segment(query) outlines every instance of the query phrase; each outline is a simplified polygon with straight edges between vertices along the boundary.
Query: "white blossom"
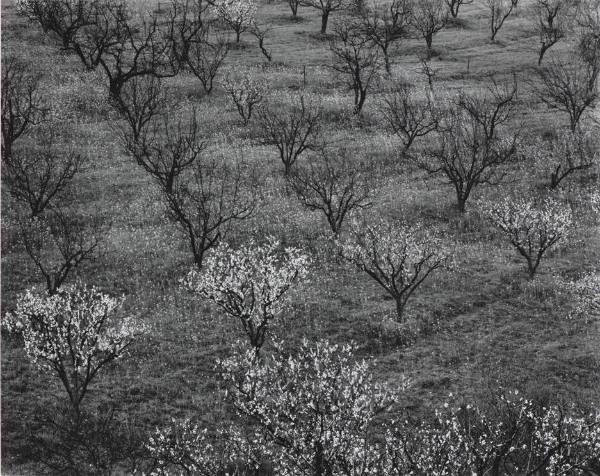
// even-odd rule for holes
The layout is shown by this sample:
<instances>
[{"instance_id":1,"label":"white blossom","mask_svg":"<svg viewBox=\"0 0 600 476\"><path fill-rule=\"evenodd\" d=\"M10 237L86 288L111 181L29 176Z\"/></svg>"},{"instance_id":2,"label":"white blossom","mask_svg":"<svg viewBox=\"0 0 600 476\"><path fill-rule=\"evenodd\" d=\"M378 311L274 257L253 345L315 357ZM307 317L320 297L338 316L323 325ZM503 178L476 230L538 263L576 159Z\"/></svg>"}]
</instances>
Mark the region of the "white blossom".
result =
<instances>
[{"instance_id":1,"label":"white blossom","mask_svg":"<svg viewBox=\"0 0 600 476\"><path fill-rule=\"evenodd\" d=\"M480 204L481 213L508 238L513 247L527 260L529 275L533 278L543 256L551 248L566 242L572 225L572 213L570 207L564 205L552 198L547 198L540 203L530 198L512 198L508 197L498 201L490 201Z\"/></svg>"},{"instance_id":2,"label":"white blossom","mask_svg":"<svg viewBox=\"0 0 600 476\"><path fill-rule=\"evenodd\" d=\"M271 237L265 245L258 245L252 242L235 250L225 243L218 246L206 260L201 271L193 269L183 281L183 285L194 293L217 304L227 315L239 319L254 348L258 350L263 344L271 322L282 312L286 304L285 295L294 283L305 278L308 274L309 258L297 248L291 247L280 249L280 243Z\"/></svg>"},{"instance_id":3,"label":"white blossom","mask_svg":"<svg viewBox=\"0 0 600 476\"><path fill-rule=\"evenodd\" d=\"M28 290L18 298L15 310L4 317L1 325L8 331L22 335L26 353L30 360L39 370L53 372L59 377L66 390L73 405L77 409L87 390L90 383L100 369L107 364L124 355L134 338L145 331L145 327L131 317L118 318L118 312L124 299L109 297L93 287L77 286L63 286L53 295Z\"/></svg>"}]
</instances>

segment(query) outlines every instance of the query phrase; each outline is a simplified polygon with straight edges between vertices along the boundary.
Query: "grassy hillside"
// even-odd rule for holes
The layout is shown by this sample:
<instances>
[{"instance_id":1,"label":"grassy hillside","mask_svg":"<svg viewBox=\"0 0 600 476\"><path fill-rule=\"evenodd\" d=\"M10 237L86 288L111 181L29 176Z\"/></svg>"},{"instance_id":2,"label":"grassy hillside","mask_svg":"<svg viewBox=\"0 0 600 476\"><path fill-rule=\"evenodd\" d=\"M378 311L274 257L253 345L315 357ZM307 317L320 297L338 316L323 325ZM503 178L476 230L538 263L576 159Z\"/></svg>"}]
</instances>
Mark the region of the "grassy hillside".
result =
<instances>
[{"instance_id":1,"label":"grassy hillside","mask_svg":"<svg viewBox=\"0 0 600 476\"><path fill-rule=\"evenodd\" d=\"M249 33L228 54L224 69L245 66L273 93L286 93L303 87L323 103L327 111L327 138L350 149L355 157L375 164L376 195L369 216L416 219L439 226L453 238L456 254L455 271L433 274L410 302L408 324L401 328L391 322L394 304L370 277L341 262L329 243L327 224L318 212L308 212L286 189L276 149L257 145L255 122L244 128L220 84L210 96L202 95L200 83L187 72L164 81L184 102L183 111L198 110L203 137L225 150L224 155L241 154L260 170L261 200L255 217L240 224L230 237L233 244L273 234L287 244L303 247L315 257L309 281L294 288L290 307L277 325L276 334L286 338L291 346L303 338L357 343L363 357L371 357L377 377L392 382L408 377L412 383L401 406L422 412L445 400L450 393L464 400L484 400L500 389L518 389L536 398L590 404L600 398L600 322L568 319L572 304L557 290L556 277L574 279L599 267L600 249L598 227L577 191L594 183L596 170L567 180L560 194L576 206L576 238L565 248L544 258L536 281L528 282L524 260L469 205L465 217L455 211L453 189L438 177L431 177L401 157L397 140L385 128L377 107L385 81L373 87L361 116L352 115L352 98L342 79L327 67L333 62L327 39L319 36L320 18L316 10L301 7L299 21L292 21L286 2L260 3L258 18L273 28L265 40L274 60L268 64ZM193 264L188 245L176 226L168 221L156 185L124 151L117 138L121 119L109 104L102 75L83 71L76 59L60 52L52 39L17 14L13 0L2 2L2 51L26 60L42 75L42 86L74 145L88 157L87 167L76 179L73 202L85 216L100 214L109 218L111 225L96 260L77 269L69 281L80 279L114 295L126 295L125 310L148 324L152 332L133 346L132 357L117 363L97 379L87 398L89 405L116 404L119 414L143 435L173 418L192 417L211 425L228 417L214 370L215 359L227 355L231 343L244 337L238 324L180 287L179 282ZM533 92L538 46L531 1L521 0L517 14L509 18L494 43L489 40L486 6L479 0L462 8L459 20L434 37L435 55L430 62L438 90L483 90L491 81L519 81L518 112L512 125L525 136L546 134L554 127L568 127L568 117L541 104ZM2 473L26 475L34 448L28 435L36 430L35 415L63 392L56 380L37 372L27 361L21 341L2 335ZM43 285L39 273L20 245L13 217L13 200L2 190L2 313L13 309L17 295L33 285ZM392 54L393 76L426 87L418 59L426 45L420 39L402 40ZM526 163L515 166L504 185L476 188L473 198L497 199L513 191L539 189L546 179ZM550 51L568 56L572 44L566 39ZM427 137L416 142L416 149L427 146ZM334 11L331 25L344 15Z\"/></svg>"}]
</instances>

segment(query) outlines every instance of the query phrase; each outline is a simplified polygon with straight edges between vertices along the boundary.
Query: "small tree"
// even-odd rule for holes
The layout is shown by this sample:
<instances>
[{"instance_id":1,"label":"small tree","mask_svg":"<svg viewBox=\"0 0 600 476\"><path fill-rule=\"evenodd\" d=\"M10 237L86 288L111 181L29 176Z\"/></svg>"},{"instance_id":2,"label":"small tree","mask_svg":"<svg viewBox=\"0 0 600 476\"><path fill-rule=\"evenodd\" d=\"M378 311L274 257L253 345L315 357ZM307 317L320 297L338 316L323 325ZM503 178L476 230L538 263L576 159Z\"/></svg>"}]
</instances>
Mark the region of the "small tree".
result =
<instances>
[{"instance_id":1,"label":"small tree","mask_svg":"<svg viewBox=\"0 0 600 476\"><path fill-rule=\"evenodd\" d=\"M42 214L29 218L19 218L19 229L22 242L28 255L39 270L46 282L47 290L50 295L56 294L71 272L82 263L93 259L106 231L100 217L83 217L57 207L53 207Z\"/></svg>"},{"instance_id":2,"label":"small tree","mask_svg":"<svg viewBox=\"0 0 600 476\"><path fill-rule=\"evenodd\" d=\"M506 20L511 14L517 5L517 0L486 0L486 2L490 12L490 20L491 40L495 41L496 36L504 24Z\"/></svg>"},{"instance_id":3,"label":"small tree","mask_svg":"<svg viewBox=\"0 0 600 476\"><path fill-rule=\"evenodd\" d=\"M330 42L330 48L334 57L333 69L347 78L350 87L354 93L354 114L359 114L362 110L367 97L367 93L372 83L378 76L382 65L379 57L379 53L361 27L360 23L353 21L336 24L334 37Z\"/></svg>"},{"instance_id":4,"label":"small tree","mask_svg":"<svg viewBox=\"0 0 600 476\"><path fill-rule=\"evenodd\" d=\"M281 160L284 166L284 174L288 176L299 157L307 150L315 150L319 145L319 138L321 133L322 119L322 108L313 99L303 94L291 97L291 104L283 106L277 106L269 102L260 109L258 117L262 133L262 142L266 145L273 145L277 148Z\"/></svg>"},{"instance_id":5,"label":"small tree","mask_svg":"<svg viewBox=\"0 0 600 476\"><path fill-rule=\"evenodd\" d=\"M350 3L349 0L300 0L302 5L314 8L321 12L321 29L320 31L321 35L325 35L327 30L328 20L331 13L335 11L343 10L349 7Z\"/></svg>"},{"instance_id":6,"label":"small tree","mask_svg":"<svg viewBox=\"0 0 600 476\"><path fill-rule=\"evenodd\" d=\"M39 125L45 118L47 111L44 106L42 96L39 90L39 77L28 72L27 66L12 58L2 60L1 105L2 155L2 159L5 164L9 162L12 154L13 145L19 138L28 134L34 126Z\"/></svg>"},{"instance_id":7,"label":"small tree","mask_svg":"<svg viewBox=\"0 0 600 476\"><path fill-rule=\"evenodd\" d=\"M152 76L141 76L128 81L121 91L120 100L120 105L117 110L126 122L127 131L122 132L125 143L131 141L135 143L139 142L142 138L142 136L148 133L147 129L152 122L158 116L165 113L168 109L176 105L167 99L166 91L161 82L161 80Z\"/></svg>"},{"instance_id":8,"label":"small tree","mask_svg":"<svg viewBox=\"0 0 600 476\"><path fill-rule=\"evenodd\" d=\"M29 209L30 217L38 216L68 189L74 177L84 164L84 158L73 151L60 148L55 145L53 136L49 135L41 138L42 142L38 146L34 146L12 151L3 161L3 171L2 178L11 196Z\"/></svg>"},{"instance_id":9,"label":"small tree","mask_svg":"<svg viewBox=\"0 0 600 476\"><path fill-rule=\"evenodd\" d=\"M382 104L381 111L391 131L402 139L405 153L409 149L415 140L420 137L423 137L436 130L437 125L437 120L434 114L432 113L433 107L430 103L432 99L428 92L419 91L417 88L404 82L395 84L391 93L385 96Z\"/></svg>"},{"instance_id":10,"label":"small tree","mask_svg":"<svg viewBox=\"0 0 600 476\"><path fill-rule=\"evenodd\" d=\"M448 267L450 255L440 238L420 225L388 222L383 220L373 225L366 225L355 223L351 231L351 236L340 244L340 252L342 257L370 276L393 297L396 303L397 319L401 322L404 318L407 301L433 271Z\"/></svg>"},{"instance_id":11,"label":"small tree","mask_svg":"<svg viewBox=\"0 0 600 476\"><path fill-rule=\"evenodd\" d=\"M594 138L592 131L584 132L578 130L574 132L557 132L555 137L548 144L540 142L533 145L530 149L535 158L536 166L549 174L549 188L554 189L558 188L561 182L573 174L592 168L598 161L599 154L597 142Z\"/></svg>"},{"instance_id":12,"label":"small tree","mask_svg":"<svg viewBox=\"0 0 600 476\"><path fill-rule=\"evenodd\" d=\"M598 76L600 72L600 56L598 62L591 63L579 58L572 64L567 64L555 56L546 66L538 70L542 84L538 89L538 93L542 101L550 107L566 112L569 116L571 131L575 131L578 127L581 118L585 111L594 106L599 97L598 82Z\"/></svg>"},{"instance_id":13,"label":"small tree","mask_svg":"<svg viewBox=\"0 0 600 476\"><path fill-rule=\"evenodd\" d=\"M445 0L445 4L446 3L451 14L453 18L457 18L459 13L459 8L463 5L473 4L473 0Z\"/></svg>"},{"instance_id":14,"label":"small tree","mask_svg":"<svg viewBox=\"0 0 600 476\"><path fill-rule=\"evenodd\" d=\"M241 34L249 29L254 23L258 7L255 0L220 0L217 4L217 13L222 20L235 32L236 38L236 43L239 43Z\"/></svg>"},{"instance_id":15,"label":"small tree","mask_svg":"<svg viewBox=\"0 0 600 476\"><path fill-rule=\"evenodd\" d=\"M482 204L480 208L483 215L507 237L512 245L526 260L530 280L534 277L543 256L551 248L567 239L572 225L572 216L570 208L550 198L546 199L540 203L533 199L524 198L518 199L506 198L497 202L489 202Z\"/></svg>"},{"instance_id":16,"label":"small tree","mask_svg":"<svg viewBox=\"0 0 600 476\"><path fill-rule=\"evenodd\" d=\"M247 125L256 106L261 103L264 97L264 87L256 80L248 74L244 74L240 79L233 79L227 76L223 84L224 89L231 98L235 105L242 119L244 125Z\"/></svg>"},{"instance_id":17,"label":"small tree","mask_svg":"<svg viewBox=\"0 0 600 476\"><path fill-rule=\"evenodd\" d=\"M352 163L346 150L340 150L333 152L323 150L320 154L310 157L306 165L296 167L289 176L289 181L300 202L308 209L321 211L325 216L335 238L338 238L343 224L348 215L352 212L370 207L372 194L371 181L370 171L364 165Z\"/></svg>"},{"instance_id":18,"label":"small tree","mask_svg":"<svg viewBox=\"0 0 600 476\"><path fill-rule=\"evenodd\" d=\"M118 318L118 311L122 304L122 299L116 299L102 293L95 288L78 285L64 287L52 295L28 291L19 297L14 311L6 315L1 325L10 332L22 334L25 346L25 352L32 363L41 371L53 373L59 378L66 391L76 416L80 414L81 403L98 372L113 361L125 355L134 339L144 330L133 318Z\"/></svg>"},{"instance_id":19,"label":"small tree","mask_svg":"<svg viewBox=\"0 0 600 476\"><path fill-rule=\"evenodd\" d=\"M180 228L187 239L196 265L202 269L205 254L227 236L233 225L252 216L256 205L256 192L251 171L243 169L242 164L227 165L225 157L214 154L209 158L197 161L176 178L172 192L168 193L163 188L163 197L170 213L170 217Z\"/></svg>"},{"instance_id":20,"label":"small tree","mask_svg":"<svg viewBox=\"0 0 600 476\"><path fill-rule=\"evenodd\" d=\"M172 193L176 178L195 162L206 148L206 143L200 140L200 133L195 110L191 110L191 118L186 120L180 118L176 120L168 113L162 115L154 120L152 124L145 128L136 142L134 134L125 135L125 144L128 151L140 166L155 179L167 194Z\"/></svg>"},{"instance_id":21,"label":"small tree","mask_svg":"<svg viewBox=\"0 0 600 476\"><path fill-rule=\"evenodd\" d=\"M323 340L312 346L305 340L297 351L288 356L279 351L267 360L256 360L252 352L236 352L232 357L220 362L228 398L239 416L248 419L255 424L255 428L246 439L240 431L235 442L239 450L231 456L243 459L258 450L271 456L276 474L300 474L323 475L347 474L360 475L375 474L379 456L373 435L377 416L388 410L398 399L404 387L404 382L396 387L377 383L369 372L369 364L354 360L355 347L349 345L339 346Z\"/></svg>"},{"instance_id":22,"label":"small tree","mask_svg":"<svg viewBox=\"0 0 600 476\"><path fill-rule=\"evenodd\" d=\"M486 94L480 95L461 94L457 101L444 111L434 110L434 114L438 117L438 144L417 158L417 165L432 174L443 174L447 180L455 189L458 209L463 214L467 202L474 188L482 184L493 185L500 183L505 175L505 166L515 159L517 148L517 134L503 138L499 130L512 116L517 89L516 85L512 88L493 85Z\"/></svg>"},{"instance_id":23,"label":"small tree","mask_svg":"<svg viewBox=\"0 0 600 476\"><path fill-rule=\"evenodd\" d=\"M220 244L205 260L202 270L192 270L182 283L185 287L198 295L215 303L229 316L239 319L254 351L258 354L270 330L271 323L284 309L286 302L285 295L294 283L305 278L308 273L308 257L298 249L290 247L280 250L280 243L271 237L265 245L258 245L251 243L234 250L225 243Z\"/></svg>"},{"instance_id":24,"label":"small tree","mask_svg":"<svg viewBox=\"0 0 600 476\"><path fill-rule=\"evenodd\" d=\"M391 46L407 35L407 29L410 19L412 3L408 0L392 0L382 5L375 4L370 8L365 8L361 16L364 31L366 35L381 51L383 55L386 72L391 75L390 50Z\"/></svg>"},{"instance_id":25,"label":"small tree","mask_svg":"<svg viewBox=\"0 0 600 476\"><path fill-rule=\"evenodd\" d=\"M272 52L267 49L265 45L265 40L268 34L272 29L270 27L258 25L257 23L254 23L251 28L250 33L258 40L258 45L264 57L270 62L272 61Z\"/></svg>"},{"instance_id":26,"label":"small tree","mask_svg":"<svg viewBox=\"0 0 600 476\"><path fill-rule=\"evenodd\" d=\"M297 16L299 6L302 4L301 0L287 0L287 3L292 13L292 17L295 21L298 17Z\"/></svg>"},{"instance_id":27,"label":"small tree","mask_svg":"<svg viewBox=\"0 0 600 476\"><path fill-rule=\"evenodd\" d=\"M536 0L537 24L537 29L540 40L540 48L538 60L538 65L541 65L543 57L548 50L565 36L566 32L566 18L569 13L569 4L564 0Z\"/></svg>"},{"instance_id":28,"label":"small tree","mask_svg":"<svg viewBox=\"0 0 600 476\"><path fill-rule=\"evenodd\" d=\"M410 24L426 42L427 50L427 59L431 58L432 54L432 44L434 35L446 27L448 20L448 10L445 5L443 0L421 0L413 3L411 14Z\"/></svg>"},{"instance_id":29,"label":"small tree","mask_svg":"<svg viewBox=\"0 0 600 476\"><path fill-rule=\"evenodd\" d=\"M200 40L191 43L187 56L186 65L192 73L200 82L206 94L210 94L213 88L214 80L226 57L229 50L229 46L225 38L217 37L214 41L210 41L210 31L208 25L202 29Z\"/></svg>"}]
</instances>

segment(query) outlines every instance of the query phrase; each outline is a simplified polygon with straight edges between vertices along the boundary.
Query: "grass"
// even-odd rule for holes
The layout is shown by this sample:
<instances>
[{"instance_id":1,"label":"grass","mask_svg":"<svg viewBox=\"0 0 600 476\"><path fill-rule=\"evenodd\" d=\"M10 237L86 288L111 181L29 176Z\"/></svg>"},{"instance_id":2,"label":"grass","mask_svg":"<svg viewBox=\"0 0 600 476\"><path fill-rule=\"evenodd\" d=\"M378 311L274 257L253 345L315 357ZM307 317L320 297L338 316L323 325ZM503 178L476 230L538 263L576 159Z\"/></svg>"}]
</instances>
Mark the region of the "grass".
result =
<instances>
[{"instance_id":1,"label":"grass","mask_svg":"<svg viewBox=\"0 0 600 476\"><path fill-rule=\"evenodd\" d=\"M245 157L264 171L263 183L270 188L255 218L243 223L231 238L236 241L273 234L286 242L303 246L318 255L310 281L298 287L276 332L293 343L305 338L358 343L362 355L372 357L378 377L393 382L406 375L412 383L402 405L418 412L434 406L452 394L465 399L482 400L500 388L518 389L539 398L590 403L600 398L600 323L567 320L569 303L557 298L551 276L575 277L599 266L600 248L597 225L583 219L577 229L578 243L542 261L538 287L527 285L524 262L473 213L460 220L454 212L452 188L401 163L374 110L378 93L368 96L363 120L351 117L351 97L327 67L331 60L327 44L320 36L317 10L300 9L301 22L291 20L285 3L260 4L259 18L273 27L266 41L277 65L267 65L251 35L242 35L243 48L232 49L226 66L245 65L273 91L285 92L302 87L304 68L308 90L322 96L332 120L329 135L377 164L377 198L371 214L393 217L405 216L437 223L455 236L459 251L455 273L439 273L428 281L409 304L411 316L427 323L421 332L393 327L386 318L394 307L384 291L362 274L338 262L326 245L326 225L320 214L304 211L294 198L280 192L283 185L276 150L247 144ZM106 102L102 79L93 73L82 73L76 59L62 55L38 29L16 16L14 2L2 2L2 50L27 58L42 74L48 97L65 114L64 127L75 146L89 155L88 167L77 179L76 205L86 213L105 213L113 222L96 261L82 266L73 276L115 295L126 295L126 311L149 323L153 332L134 346L133 357L118 363L98 378L86 400L91 405L110 400L144 435L173 418L192 417L212 425L226 417L214 369L215 359L227 355L230 344L243 336L238 325L180 289L178 282L192 264L186 242L166 219L152 181L125 155L116 138L117 117ZM528 81L537 62L537 38L532 29L531 2L521 1L518 16L508 19L495 44L490 42L485 9L478 2L462 7L460 24L441 32L433 39L437 56L431 61L440 88L474 91L485 87L491 77L499 81L520 78L519 109L515 126L530 134L544 133L552 123L566 124L566 117L539 104ZM40 375L28 364L21 343L3 335L2 346L2 473L27 474L32 452L25 433L37 405L50 405L62 391L48 375ZM176 95L188 99L183 108L197 107L207 137L227 130L233 137L251 137L253 133L239 126L239 118L219 85L211 96L202 98L200 83L187 74L166 81ZM38 273L19 246L10 223L11 201L3 190L2 295L3 313L11 309L19 292L40 282ZM424 85L417 57L425 50L424 42L415 39L403 42L393 55L393 74ZM501 196L514 188L526 190L542 181L532 170L524 170L505 186L476 190L475 195ZM564 41L554 51L565 54L568 46Z\"/></svg>"}]
</instances>

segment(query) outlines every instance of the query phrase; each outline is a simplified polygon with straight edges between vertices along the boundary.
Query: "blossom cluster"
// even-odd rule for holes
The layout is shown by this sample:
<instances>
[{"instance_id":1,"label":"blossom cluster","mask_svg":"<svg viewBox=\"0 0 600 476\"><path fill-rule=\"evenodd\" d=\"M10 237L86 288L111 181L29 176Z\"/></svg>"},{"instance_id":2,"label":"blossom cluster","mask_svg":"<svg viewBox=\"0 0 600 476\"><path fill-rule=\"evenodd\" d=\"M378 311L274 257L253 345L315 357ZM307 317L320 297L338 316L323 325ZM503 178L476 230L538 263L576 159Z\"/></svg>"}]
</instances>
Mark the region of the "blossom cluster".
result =
<instances>
[{"instance_id":1,"label":"blossom cluster","mask_svg":"<svg viewBox=\"0 0 600 476\"><path fill-rule=\"evenodd\" d=\"M575 307L570 317L583 317L588 320L593 316L600 317L600 272L596 271L585 275L576 281L568 283L568 288L575 300Z\"/></svg>"},{"instance_id":2,"label":"blossom cluster","mask_svg":"<svg viewBox=\"0 0 600 476\"><path fill-rule=\"evenodd\" d=\"M541 406L522 396L515 391L501 397L495 409L487 413L471 405L464 405L453 409L446 403L442 409L436 410L434 421L416 425L402 423L387 431L383 474L400 475L414 475L427 474L440 476L462 474L493 474L494 468L504 468L507 474L533 474L539 472L550 475L567 474L586 474L583 470L597 464L600 451L600 411L578 416L571 416L558 406Z\"/></svg>"},{"instance_id":3,"label":"blossom cluster","mask_svg":"<svg viewBox=\"0 0 600 476\"><path fill-rule=\"evenodd\" d=\"M527 259L530 276L533 276L544 253L550 248L564 243L568 238L573 221L571 208L550 197L539 203L533 198L514 198L508 197L498 201L490 201L480 204L480 211L489 221L503 232L518 252Z\"/></svg>"},{"instance_id":4,"label":"blossom cluster","mask_svg":"<svg viewBox=\"0 0 600 476\"><path fill-rule=\"evenodd\" d=\"M258 6L256 0L221 0L216 4L218 16L229 25L234 31L239 32L243 31L251 26L254 22L256 15Z\"/></svg>"},{"instance_id":5,"label":"blossom cluster","mask_svg":"<svg viewBox=\"0 0 600 476\"><path fill-rule=\"evenodd\" d=\"M188 419L181 422L173 421L171 426L156 429L155 433L150 437L146 445L150 455L155 461L156 467L149 476L174 475L173 467L182 468L182 474L188 474L212 476L219 473L219 466L215 448L208 435L206 429L202 430Z\"/></svg>"},{"instance_id":6,"label":"blossom cluster","mask_svg":"<svg viewBox=\"0 0 600 476\"><path fill-rule=\"evenodd\" d=\"M304 340L295 355L286 355L281 349L269 358L256 360L252 352L237 351L233 356L219 362L230 400L239 416L248 418L257 423L255 432L249 437L237 438L236 446L241 449L237 457L243 458L245 454L254 453L248 446L258 444L263 452L270 456L277 469L276 474L286 475L307 474L322 474L327 467L331 474L342 474L345 468L365 468L364 474L371 474L369 468L374 468L378 453L371 432L375 417L396 402L407 384L404 380L395 388L375 381L369 371L369 363L354 359L354 345L335 345L323 340L313 345Z\"/></svg>"},{"instance_id":7,"label":"blossom cluster","mask_svg":"<svg viewBox=\"0 0 600 476\"><path fill-rule=\"evenodd\" d=\"M249 471L258 471L262 463L268 461L277 475L294 476L306 474L357 475L419 475L494 474L494 468L504 468L507 474L583 474L600 463L600 412L578 413L574 409L537 404L514 391L502 396L485 410L469 404L453 407L447 403L436 410L432 419L393 421L387 424L378 416L391 411L407 386L406 380L395 386L376 382L369 371L369 363L355 359L356 348L351 345L335 345L323 340L313 345L304 340L298 350L291 355L285 352L282 343L276 343L274 354L258 359L252 351L236 350L232 356L218 362L227 397L239 417L233 427L219 430L219 438L211 442L207 432L186 421L179 426L156 431L148 446L163 468L194 468L193 474L217 474L233 462Z\"/></svg>"},{"instance_id":8,"label":"blossom cluster","mask_svg":"<svg viewBox=\"0 0 600 476\"><path fill-rule=\"evenodd\" d=\"M22 335L27 356L40 370L54 372L61 380L73 403L78 405L83 397L89 384L101 367L124 355L135 337L146 331L145 327L133 318L116 318L124 299L111 297L92 287L78 286L63 286L53 295L28 290L18 298L15 310L4 317L2 325L7 331Z\"/></svg>"},{"instance_id":9,"label":"blossom cluster","mask_svg":"<svg viewBox=\"0 0 600 476\"><path fill-rule=\"evenodd\" d=\"M281 313L286 304L285 295L294 283L305 278L308 274L309 258L297 248L291 247L280 249L280 242L270 237L264 245L258 245L252 242L235 250L225 242L221 244L206 258L201 271L193 269L182 282L185 287L198 295L215 303L230 316L240 319L253 347L258 348L262 346L270 322Z\"/></svg>"}]
</instances>

